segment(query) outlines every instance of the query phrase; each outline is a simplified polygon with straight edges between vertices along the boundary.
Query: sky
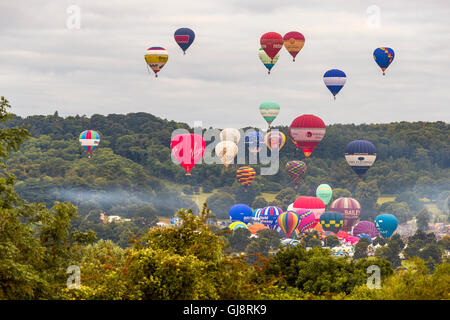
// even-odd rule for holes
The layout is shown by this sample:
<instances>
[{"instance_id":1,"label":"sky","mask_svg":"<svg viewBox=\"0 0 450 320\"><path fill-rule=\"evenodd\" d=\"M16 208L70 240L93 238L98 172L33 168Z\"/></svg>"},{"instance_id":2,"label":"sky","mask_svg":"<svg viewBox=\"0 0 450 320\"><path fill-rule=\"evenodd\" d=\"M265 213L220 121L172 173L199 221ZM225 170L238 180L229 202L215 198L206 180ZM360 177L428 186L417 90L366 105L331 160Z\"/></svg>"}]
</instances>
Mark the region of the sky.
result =
<instances>
[{"instance_id":1,"label":"sky","mask_svg":"<svg viewBox=\"0 0 450 320\"><path fill-rule=\"evenodd\" d=\"M272 125L289 125L295 117L305 114L314 114L322 118L326 124L343 123L384 123L402 121L450 121L450 3L446 0L423 1L409 0L332 1L264 0L168 0L164 1L110 0L0 1L0 95L5 96L13 107L10 111L18 115L52 114L57 110L60 116L142 112L148 112L165 119L184 122L192 126L196 122L205 127L267 127L258 107L265 99L278 102L282 110ZM280 58L269 76L258 56L260 35L272 31L284 34L290 31L299 31L306 37L305 45L294 62L284 47L280 52ZM167 49L170 58L157 78L148 72L144 59L145 50L152 46L161 46ZM335 101L323 82L324 71L336 68L347 74L347 82ZM395 58L384 77L372 57L374 49L382 45L395 49ZM189 27L196 32L195 41L184 56L172 35L179 27Z\"/></svg>"}]
</instances>

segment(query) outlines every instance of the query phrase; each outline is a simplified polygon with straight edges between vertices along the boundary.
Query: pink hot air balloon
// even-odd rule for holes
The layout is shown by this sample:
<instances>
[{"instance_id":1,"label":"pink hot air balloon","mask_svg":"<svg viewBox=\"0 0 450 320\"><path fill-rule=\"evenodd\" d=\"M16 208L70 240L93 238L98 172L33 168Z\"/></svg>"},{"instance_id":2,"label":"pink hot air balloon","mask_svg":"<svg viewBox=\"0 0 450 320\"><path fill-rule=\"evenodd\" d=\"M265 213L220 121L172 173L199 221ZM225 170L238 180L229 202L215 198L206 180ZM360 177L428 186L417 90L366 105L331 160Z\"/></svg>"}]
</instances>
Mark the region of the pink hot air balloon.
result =
<instances>
[{"instance_id":1,"label":"pink hot air balloon","mask_svg":"<svg viewBox=\"0 0 450 320\"><path fill-rule=\"evenodd\" d=\"M325 205L321 199L316 197L300 197L295 200L295 201L293 205L294 209L294 211L301 210L307 211L311 211L314 213L315 219L314 224L312 228L319 222L321 214L325 212Z\"/></svg>"},{"instance_id":2,"label":"pink hot air balloon","mask_svg":"<svg viewBox=\"0 0 450 320\"><path fill-rule=\"evenodd\" d=\"M330 211L336 211L341 213L344 217L344 224L342 230L349 232L351 228L359 217L361 213L361 207L358 201L352 198L337 198L330 206Z\"/></svg>"},{"instance_id":3,"label":"pink hot air balloon","mask_svg":"<svg viewBox=\"0 0 450 320\"><path fill-rule=\"evenodd\" d=\"M171 150L172 154L181 165L182 165L186 172L186 175L190 175L190 172L195 165L202 159L206 144L202 136L195 134L180 134L172 138L171 143Z\"/></svg>"},{"instance_id":4,"label":"pink hot air balloon","mask_svg":"<svg viewBox=\"0 0 450 320\"><path fill-rule=\"evenodd\" d=\"M311 228L315 225L315 217L313 212L309 210L298 210L293 209L297 214L299 218L299 222L297 228L298 234L302 233Z\"/></svg>"},{"instance_id":5,"label":"pink hot air balloon","mask_svg":"<svg viewBox=\"0 0 450 320\"><path fill-rule=\"evenodd\" d=\"M360 221L360 222L356 224L353 228L352 233L354 236L358 236L360 234L367 234L372 238L376 238L379 234L376 228L375 224L369 221Z\"/></svg>"},{"instance_id":6,"label":"pink hot air balloon","mask_svg":"<svg viewBox=\"0 0 450 320\"><path fill-rule=\"evenodd\" d=\"M357 243L357 242L361 239L355 236L350 236L345 238L345 242L347 242L353 244Z\"/></svg>"},{"instance_id":7,"label":"pink hot air balloon","mask_svg":"<svg viewBox=\"0 0 450 320\"><path fill-rule=\"evenodd\" d=\"M281 49L283 46L284 42L283 37L279 34L275 32L268 32L263 35L260 39L260 43L261 47L272 60L272 61Z\"/></svg>"}]
</instances>

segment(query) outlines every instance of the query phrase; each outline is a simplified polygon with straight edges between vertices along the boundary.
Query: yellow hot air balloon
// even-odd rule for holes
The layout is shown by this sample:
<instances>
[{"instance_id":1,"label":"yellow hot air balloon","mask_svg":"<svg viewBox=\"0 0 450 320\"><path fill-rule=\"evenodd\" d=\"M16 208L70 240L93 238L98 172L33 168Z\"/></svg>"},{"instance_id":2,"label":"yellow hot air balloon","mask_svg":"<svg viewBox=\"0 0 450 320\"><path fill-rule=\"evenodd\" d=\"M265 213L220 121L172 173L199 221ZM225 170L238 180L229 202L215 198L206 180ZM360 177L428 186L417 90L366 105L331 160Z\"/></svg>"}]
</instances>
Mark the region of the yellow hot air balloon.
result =
<instances>
[{"instance_id":1,"label":"yellow hot air balloon","mask_svg":"<svg viewBox=\"0 0 450 320\"><path fill-rule=\"evenodd\" d=\"M148 49L147 50L144 57L147 64L154 72L155 73L155 77L157 77L157 73L161 70L168 60L168 54L166 50L164 48L160 47L152 47Z\"/></svg>"},{"instance_id":2,"label":"yellow hot air balloon","mask_svg":"<svg viewBox=\"0 0 450 320\"><path fill-rule=\"evenodd\" d=\"M278 149L280 151L284 145L286 141L286 136L280 131L276 130L272 130L272 131L267 132L265 136L265 142L267 146L270 150L274 149Z\"/></svg>"}]
</instances>

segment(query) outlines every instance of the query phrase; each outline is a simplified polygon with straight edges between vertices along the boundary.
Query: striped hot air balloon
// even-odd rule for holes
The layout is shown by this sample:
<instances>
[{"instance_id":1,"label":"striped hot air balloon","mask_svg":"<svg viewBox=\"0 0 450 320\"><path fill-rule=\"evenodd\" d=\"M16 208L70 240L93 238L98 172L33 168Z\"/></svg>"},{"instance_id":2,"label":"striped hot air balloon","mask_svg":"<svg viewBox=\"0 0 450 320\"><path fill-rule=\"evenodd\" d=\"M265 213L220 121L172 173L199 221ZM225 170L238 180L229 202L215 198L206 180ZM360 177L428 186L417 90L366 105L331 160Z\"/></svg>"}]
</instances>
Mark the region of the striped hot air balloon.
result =
<instances>
[{"instance_id":1,"label":"striped hot air balloon","mask_svg":"<svg viewBox=\"0 0 450 320\"><path fill-rule=\"evenodd\" d=\"M168 61L168 53L164 48L160 47L150 47L146 52L144 56L145 60L147 64L154 72L156 78L158 73Z\"/></svg>"},{"instance_id":2,"label":"striped hot air balloon","mask_svg":"<svg viewBox=\"0 0 450 320\"><path fill-rule=\"evenodd\" d=\"M300 51L303 47L305 42L305 37L299 32L295 31L291 31L291 32L286 33L283 38L284 44L285 49L290 53L293 58L294 63L295 62L295 58Z\"/></svg>"},{"instance_id":3,"label":"striped hot air balloon","mask_svg":"<svg viewBox=\"0 0 450 320\"><path fill-rule=\"evenodd\" d=\"M289 239L291 235L297 227L300 221L298 216L296 212L292 211L287 211L278 216L277 222L282 231L286 236Z\"/></svg>"},{"instance_id":4,"label":"striped hot air balloon","mask_svg":"<svg viewBox=\"0 0 450 320\"><path fill-rule=\"evenodd\" d=\"M280 131L276 130L272 130L272 131L267 132L264 138L265 142L267 146L270 150L274 149L274 150L278 149L278 151L280 151L284 145L286 141L286 136Z\"/></svg>"},{"instance_id":5,"label":"striped hot air balloon","mask_svg":"<svg viewBox=\"0 0 450 320\"><path fill-rule=\"evenodd\" d=\"M260 48L258 54L259 58L264 65L268 70L268 74L270 74L271 70L277 62L279 58L280 54L279 53L272 59L270 58L262 48Z\"/></svg>"},{"instance_id":6,"label":"striped hot air balloon","mask_svg":"<svg viewBox=\"0 0 450 320\"><path fill-rule=\"evenodd\" d=\"M244 166L245 167L240 167L236 172L236 177L238 181L241 185L245 187L251 185L254 179L255 179L256 173L254 169L252 167Z\"/></svg>"},{"instance_id":7,"label":"striped hot air balloon","mask_svg":"<svg viewBox=\"0 0 450 320\"><path fill-rule=\"evenodd\" d=\"M260 114L261 114L268 124L269 128L279 113L280 111L280 107L278 103L271 101L266 101L262 103L261 103L259 107Z\"/></svg>"},{"instance_id":8,"label":"striped hot air balloon","mask_svg":"<svg viewBox=\"0 0 450 320\"><path fill-rule=\"evenodd\" d=\"M275 206L268 206L264 208L263 209L260 215L260 222L266 226L270 229L276 229L278 226L276 222L277 222L278 216L282 213L281 209Z\"/></svg>"},{"instance_id":9,"label":"striped hot air balloon","mask_svg":"<svg viewBox=\"0 0 450 320\"><path fill-rule=\"evenodd\" d=\"M322 119L314 115L303 115L294 119L289 128L289 133L291 140L293 140L297 147L299 146L308 159L315 148L322 140L326 132L326 128L325 124Z\"/></svg>"},{"instance_id":10,"label":"striped hot air balloon","mask_svg":"<svg viewBox=\"0 0 450 320\"><path fill-rule=\"evenodd\" d=\"M248 228L248 226L244 223L240 221L234 221L236 222L232 222L229 226L229 229L233 231L234 231L239 228L249 229Z\"/></svg>"},{"instance_id":11,"label":"striped hot air balloon","mask_svg":"<svg viewBox=\"0 0 450 320\"><path fill-rule=\"evenodd\" d=\"M297 230L299 234L300 234L313 227L314 227L315 223L315 218L314 213L310 210L295 209L294 212L296 212L299 218L299 223L297 227Z\"/></svg>"},{"instance_id":12,"label":"striped hot air balloon","mask_svg":"<svg viewBox=\"0 0 450 320\"><path fill-rule=\"evenodd\" d=\"M349 165L359 177L362 181L362 177L373 164L375 162L376 158L377 151L375 146L370 141L364 140L356 140L351 142L346 146L345 153L345 159Z\"/></svg>"},{"instance_id":13,"label":"striped hot air balloon","mask_svg":"<svg viewBox=\"0 0 450 320\"><path fill-rule=\"evenodd\" d=\"M359 217L361 213L361 207L358 201L352 198L348 198L342 197L344 198L339 198L334 201L330 206L330 210L340 212L344 217L344 224L342 230L346 231L350 231L353 225Z\"/></svg>"},{"instance_id":14,"label":"striped hot air balloon","mask_svg":"<svg viewBox=\"0 0 450 320\"><path fill-rule=\"evenodd\" d=\"M94 149L99 145L100 140L100 136L97 131L91 130L85 130L80 134L79 139L80 144L85 148L88 153L90 157Z\"/></svg>"},{"instance_id":15,"label":"striped hot air balloon","mask_svg":"<svg viewBox=\"0 0 450 320\"><path fill-rule=\"evenodd\" d=\"M336 69L332 69L325 72L325 73L323 77L324 82L326 86L334 96L334 99L336 99L336 96L343 87L345 85L346 79L346 75L343 71Z\"/></svg>"},{"instance_id":16,"label":"striped hot air balloon","mask_svg":"<svg viewBox=\"0 0 450 320\"><path fill-rule=\"evenodd\" d=\"M286 171L289 176L291 180L295 185L295 189L299 188L297 187L298 184L303 178L306 172L307 167L305 163L301 161L295 160L291 161L289 161L286 165Z\"/></svg>"},{"instance_id":17,"label":"striped hot air balloon","mask_svg":"<svg viewBox=\"0 0 450 320\"><path fill-rule=\"evenodd\" d=\"M320 216L325 212L325 205L321 199L316 197L303 196L305 197L300 197L295 200L294 205L294 211L299 212L296 210L304 210L313 212L314 216L314 224L311 226L313 227L318 223L319 223Z\"/></svg>"}]
</instances>

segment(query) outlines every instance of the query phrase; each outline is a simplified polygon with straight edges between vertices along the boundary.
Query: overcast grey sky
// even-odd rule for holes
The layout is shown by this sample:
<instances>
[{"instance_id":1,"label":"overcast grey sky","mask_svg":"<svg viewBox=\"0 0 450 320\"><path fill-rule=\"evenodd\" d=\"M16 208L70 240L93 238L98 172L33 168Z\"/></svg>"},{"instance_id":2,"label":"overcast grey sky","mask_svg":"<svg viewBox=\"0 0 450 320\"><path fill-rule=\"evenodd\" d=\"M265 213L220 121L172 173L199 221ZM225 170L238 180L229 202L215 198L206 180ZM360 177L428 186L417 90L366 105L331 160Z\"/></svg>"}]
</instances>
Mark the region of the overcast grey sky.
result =
<instances>
[{"instance_id":1,"label":"overcast grey sky","mask_svg":"<svg viewBox=\"0 0 450 320\"><path fill-rule=\"evenodd\" d=\"M155 1L131 0L108 0L9 1L1 0L0 5L0 94L6 97L13 106L12 112L22 116L34 114L52 114L56 109L61 116L138 112L148 112L160 117L192 124L201 120L204 126L229 127L253 126L262 127L267 126L257 110L263 100L278 101L282 110L273 124L289 125L294 117L307 113L318 115L327 123L382 123L394 121L449 121L450 79L450 4L448 0L423 1L409 0L332 1L266 0L177 0ZM262 34L273 31L283 34L295 30L304 34L307 42L294 63L284 47L270 77L258 58L259 40ZM143 55L149 46L162 46L169 51L169 61L156 78L147 71ZM335 101L321 79L325 71L334 68L342 69L347 75L347 82ZM381 45L395 49L396 56L384 77L372 57L373 50ZM184 57L172 35L178 27L191 27L197 38ZM73 4L81 9L80 29L67 29L67 20L73 16L66 11ZM380 14L377 28L377 8Z\"/></svg>"}]
</instances>

